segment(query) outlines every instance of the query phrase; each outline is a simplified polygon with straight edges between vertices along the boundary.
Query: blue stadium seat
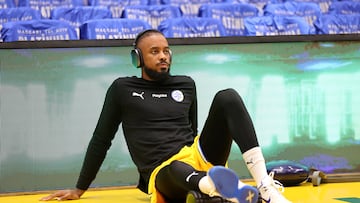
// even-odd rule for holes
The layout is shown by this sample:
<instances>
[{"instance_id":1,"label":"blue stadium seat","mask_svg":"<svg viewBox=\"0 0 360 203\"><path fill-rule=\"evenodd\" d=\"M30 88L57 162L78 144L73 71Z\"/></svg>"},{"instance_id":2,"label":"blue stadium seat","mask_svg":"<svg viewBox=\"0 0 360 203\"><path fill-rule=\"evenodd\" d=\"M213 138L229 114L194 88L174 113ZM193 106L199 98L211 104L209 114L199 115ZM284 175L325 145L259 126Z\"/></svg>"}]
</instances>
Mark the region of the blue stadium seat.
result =
<instances>
[{"instance_id":1,"label":"blue stadium seat","mask_svg":"<svg viewBox=\"0 0 360 203\"><path fill-rule=\"evenodd\" d=\"M29 7L37 10L41 12L42 18L50 18L51 14L51 10L58 7L68 7L85 6L84 1L85 0L19 0L18 6L21 7Z\"/></svg>"},{"instance_id":2,"label":"blue stadium seat","mask_svg":"<svg viewBox=\"0 0 360 203\"><path fill-rule=\"evenodd\" d=\"M328 14L329 13L332 14L342 14L346 15L351 14L360 14L360 1L337 1L339 2L334 2L330 5Z\"/></svg>"},{"instance_id":3,"label":"blue stadium seat","mask_svg":"<svg viewBox=\"0 0 360 203\"><path fill-rule=\"evenodd\" d=\"M180 8L183 17L198 17L199 15L199 8L203 5L211 3L214 3L214 0L163 0L162 3L165 4L170 5L177 6ZM225 2L227 1L225 0L221 0Z\"/></svg>"},{"instance_id":4,"label":"blue stadium seat","mask_svg":"<svg viewBox=\"0 0 360 203\"><path fill-rule=\"evenodd\" d=\"M152 28L147 22L137 19L96 19L94 20L90 20L85 22L84 24L80 26L80 39L92 40L111 39L131 39L135 38L137 34L144 30Z\"/></svg>"},{"instance_id":5,"label":"blue stadium seat","mask_svg":"<svg viewBox=\"0 0 360 203\"><path fill-rule=\"evenodd\" d=\"M235 1L240 1L238 0L213 0L212 4L213 3L233 3ZM246 1L248 0L244 0L242 1ZM234 3L238 3L240 2L236 2Z\"/></svg>"},{"instance_id":6,"label":"blue stadium seat","mask_svg":"<svg viewBox=\"0 0 360 203\"><path fill-rule=\"evenodd\" d=\"M167 19L181 17L181 13L179 7L168 5L140 5L138 6L128 6L124 9L122 17L124 18L131 19L139 19L143 20L147 22L155 29L159 26L160 22Z\"/></svg>"},{"instance_id":7,"label":"blue stadium seat","mask_svg":"<svg viewBox=\"0 0 360 203\"><path fill-rule=\"evenodd\" d=\"M148 3L148 5L162 5L162 0L149 0Z\"/></svg>"},{"instance_id":8,"label":"blue stadium seat","mask_svg":"<svg viewBox=\"0 0 360 203\"><path fill-rule=\"evenodd\" d=\"M108 8L99 6L83 6L81 7L75 7L71 8L63 7L54 8L51 13L51 19L66 21L67 22L74 27L78 34L79 36L79 28L85 21L93 19L101 19L112 18L112 16L111 12Z\"/></svg>"},{"instance_id":9,"label":"blue stadium seat","mask_svg":"<svg viewBox=\"0 0 360 203\"><path fill-rule=\"evenodd\" d=\"M263 8L266 4L277 3L283 3L283 0L233 0L232 3L248 3L256 6L259 10L259 16L262 16L263 14Z\"/></svg>"},{"instance_id":10,"label":"blue stadium seat","mask_svg":"<svg viewBox=\"0 0 360 203\"><path fill-rule=\"evenodd\" d=\"M293 1L300 2L310 2L318 4L322 13L327 13L331 4L334 2L338 1L336 0L284 0L284 2L290 1L289 2Z\"/></svg>"},{"instance_id":11,"label":"blue stadium seat","mask_svg":"<svg viewBox=\"0 0 360 203\"><path fill-rule=\"evenodd\" d=\"M13 21L23 21L30 20L41 19L41 17L40 12L31 8L23 7L16 7L14 8L0 9L0 24Z\"/></svg>"},{"instance_id":12,"label":"blue stadium seat","mask_svg":"<svg viewBox=\"0 0 360 203\"><path fill-rule=\"evenodd\" d=\"M305 2L287 1L289 2L274 4L268 4L264 6L264 16L269 16L267 15L276 16L300 16L305 18L309 25L313 26L313 23L322 13L319 5L315 3L311 2Z\"/></svg>"},{"instance_id":13,"label":"blue stadium seat","mask_svg":"<svg viewBox=\"0 0 360 203\"><path fill-rule=\"evenodd\" d=\"M115 18L121 18L121 16L125 6L136 5L148 5L148 1L150 0L88 0L88 5L91 6L104 6L109 8L112 13L112 17Z\"/></svg>"},{"instance_id":14,"label":"blue stadium seat","mask_svg":"<svg viewBox=\"0 0 360 203\"><path fill-rule=\"evenodd\" d=\"M74 28L68 23L64 21L57 20L43 19L40 20L21 21L4 23L1 31L1 35L3 42L22 41L38 41L59 40L78 40L77 34Z\"/></svg>"},{"instance_id":15,"label":"blue stadium seat","mask_svg":"<svg viewBox=\"0 0 360 203\"><path fill-rule=\"evenodd\" d=\"M240 36L244 35L244 18L249 17L253 17L258 16L259 10L255 5L242 3L233 4L231 3L216 3L212 4L207 4L200 7L200 17L205 17L217 19L221 21L225 28L228 36Z\"/></svg>"},{"instance_id":16,"label":"blue stadium seat","mask_svg":"<svg viewBox=\"0 0 360 203\"><path fill-rule=\"evenodd\" d=\"M2 28L2 24L9 22L19 21L36 20L41 19L41 17L40 12L37 11L33 9L25 7L13 7L15 8L10 8L0 9L0 31ZM1 33L0 35L0 40L1 38ZM1 39L0 41L1 43Z\"/></svg>"},{"instance_id":17,"label":"blue stadium seat","mask_svg":"<svg viewBox=\"0 0 360 203\"><path fill-rule=\"evenodd\" d=\"M360 15L358 14L351 15L331 14L324 15L320 17L317 21L315 21L314 25L316 29L316 34L360 34Z\"/></svg>"},{"instance_id":18,"label":"blue stadium seat","mask_svg":"<svg viewBox=\"0 0 360 203\"><path fill-rule=\"evenodd\" d=\"M110 10L105 7L97 6L84 6L80 7L72 7L74 8L59 7L52 10L51 15L51 19L61 20L66 21L75 27L78 27L86 21L88 20L95 19L101 19L112 18L112 15Z\"/></svg>"},{"instance_id":19,"label":"blue stadium seat","mask_svg":"<svg viewBox=\"0 0 360 203\"><path fill-rule=\"evenodd\" d=\"M15 1L13 0L1 0L0 3L0 9L3 9L16 7Z\"/></svg>"},{"instance_id":20,"label":"blue stadium seat","mask_svg":"<svg viewBox=\"0 0 360 203\"><path fill-rule=\"evenodd\" d=\"M173 38L181 38L202 37L217 37L226 36L226 31L222 24L219 20L211 18L202 18L198 17L192 18L183 18L179 17L181 18L169 19L162 21L158 28L158 30L162 32L166 37Z\"/></svg>"},{"instance_id":21,"label":"blue stadium seat","mask_svg":"<svg viewBox=\"0 0 360 203\"><path fill-rule=\"evenodd\" d=\"M310 25L306 22L304 18L296 16L261 16L257 17L249 17L244 20L245 30L245 36L261 36L282 35L302 35L315 34L315 32Z\"/></svg>"}]
</instances>

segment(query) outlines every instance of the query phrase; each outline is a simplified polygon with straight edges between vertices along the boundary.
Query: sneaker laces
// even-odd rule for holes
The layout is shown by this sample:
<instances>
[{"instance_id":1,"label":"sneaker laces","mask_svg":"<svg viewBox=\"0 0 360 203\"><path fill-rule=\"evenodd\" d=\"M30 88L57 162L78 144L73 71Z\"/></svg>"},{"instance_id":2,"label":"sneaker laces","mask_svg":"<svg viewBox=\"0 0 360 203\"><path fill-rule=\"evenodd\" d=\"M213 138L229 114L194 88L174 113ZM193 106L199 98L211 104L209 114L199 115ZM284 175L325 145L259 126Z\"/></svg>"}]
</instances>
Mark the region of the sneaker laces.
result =
<instances>
[{"instance_id":1,"label":"sneaker laces","mask_svg":"<svg viewBox=\"0 0 360 203\"><path fill-rule=\"evenodd\" d=\"M259 187L260 195L263 200L267 202L287 203L291 203L290 201L285 198L282 194L283 193L285 189L283 185L279 181L275 180L274 179L274 172L270 172L268 176L263 180L261 185Z\"/></svg>"},{"instance_id":2,"label":"sneaker laces","mask_svg":"<svg viewBox=\"0 0 360 203\"><path fill-rule=\"evenodd\" d=\"M274 180L274 173L273 171L269 173L269 177L271 178L270 185L275 187L279 192L283 193L285 189L282 183L281 184L278 180Z\"/></svg>"}]
</instances>

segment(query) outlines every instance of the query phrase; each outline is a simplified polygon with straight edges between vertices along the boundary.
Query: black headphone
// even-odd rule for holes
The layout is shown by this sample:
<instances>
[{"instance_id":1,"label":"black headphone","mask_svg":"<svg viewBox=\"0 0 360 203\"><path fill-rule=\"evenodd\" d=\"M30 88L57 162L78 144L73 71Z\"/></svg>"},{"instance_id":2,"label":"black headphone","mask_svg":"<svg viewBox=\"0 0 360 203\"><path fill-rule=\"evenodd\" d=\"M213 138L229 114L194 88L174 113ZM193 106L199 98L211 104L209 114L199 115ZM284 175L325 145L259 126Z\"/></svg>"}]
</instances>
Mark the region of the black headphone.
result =
<instances>
[{"instance_id":1,"label":"black headphone","mask_svg":"<svg viewBox=\"0 0 360 203\"><path fill-rule=\"evenodd\" d=\"M144 62L142 54L140 49L138 48L137 47L138 42L142 36L143 36L147 33L151 32L158 33L163 35L161 32L155 29L148 29L139 33L135 39L133 45L133 50L131 50L131 55L132 63L136 68L140 68L144 66ZM170 62L171 64L172 55L171 50L169 50L170 58Z\"/></svg>"}]
</instances>

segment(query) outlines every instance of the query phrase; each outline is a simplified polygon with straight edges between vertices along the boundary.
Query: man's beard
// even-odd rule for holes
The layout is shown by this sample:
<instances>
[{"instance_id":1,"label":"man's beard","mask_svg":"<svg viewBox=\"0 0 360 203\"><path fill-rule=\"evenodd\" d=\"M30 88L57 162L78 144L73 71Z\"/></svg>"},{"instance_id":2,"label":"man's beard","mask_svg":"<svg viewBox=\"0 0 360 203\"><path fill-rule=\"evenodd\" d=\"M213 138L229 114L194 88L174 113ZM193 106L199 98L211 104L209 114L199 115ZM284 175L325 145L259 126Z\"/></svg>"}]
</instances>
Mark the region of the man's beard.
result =
<instances>
[{"instance_id":1,"label":"man's beard","mask_svg":"<svg viewBox=\"0 0 360 203\"><path fill-rule=\"evenodd\" d=\"M145 65L144 68L143 66L145 72L149 77L149 78L153 80L153 81L162 82L169 78L170 76L170 72L169 74L170 68L165 72L166 71L158 72L156 71L146 67Z\"/></svg>"}]
</instances>

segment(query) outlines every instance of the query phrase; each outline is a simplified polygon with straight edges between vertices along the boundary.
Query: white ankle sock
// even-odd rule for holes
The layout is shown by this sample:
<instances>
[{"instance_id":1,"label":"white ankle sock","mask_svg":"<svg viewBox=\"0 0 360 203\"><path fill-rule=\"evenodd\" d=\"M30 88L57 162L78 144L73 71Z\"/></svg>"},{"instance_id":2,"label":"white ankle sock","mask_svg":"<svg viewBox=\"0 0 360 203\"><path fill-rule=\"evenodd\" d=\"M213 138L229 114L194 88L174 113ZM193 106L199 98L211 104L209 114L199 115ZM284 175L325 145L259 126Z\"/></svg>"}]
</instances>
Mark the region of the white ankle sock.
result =
<instances>
[{"instance_id":1,"label":"white ankle sock","mask_svg":"<svg viewBox=\"0 0 360 203\"><path fill-rule=\"evenodd\" d=\"M198 184L198 186L201 192L205 194L211 195L211 193L212 193L216 190L215 186L211 180L208 176L205 176L201 178Z\"/></svg>"},{"instance_id":2,"label":"white ankle sock","mask_svg":"<svg viewBox=\"0 0 360 203\"><path fill-rule=\"evenodd\" d=\"M255 147L251 149L242 154L247 167L250 173L254 179L258 187L259 186L261 185L261 181L267 176L268 176L265 163L265 159L264 158L260 147Z\"/></svg>"}]
</instances>

